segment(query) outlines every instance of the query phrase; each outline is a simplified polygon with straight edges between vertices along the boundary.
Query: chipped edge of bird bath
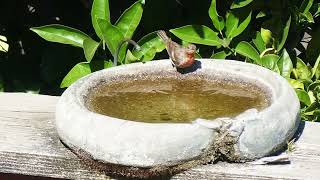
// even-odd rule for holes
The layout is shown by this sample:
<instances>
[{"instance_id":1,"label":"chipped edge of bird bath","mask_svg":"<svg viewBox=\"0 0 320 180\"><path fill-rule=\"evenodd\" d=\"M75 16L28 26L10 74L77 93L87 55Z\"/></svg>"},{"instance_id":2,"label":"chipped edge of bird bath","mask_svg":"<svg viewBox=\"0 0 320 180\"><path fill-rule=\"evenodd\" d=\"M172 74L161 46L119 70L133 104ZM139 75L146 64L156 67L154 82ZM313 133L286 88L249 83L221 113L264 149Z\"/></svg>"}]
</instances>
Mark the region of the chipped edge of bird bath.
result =
<instances>
[{"instance_id":1,"label":"chipped edge of bird bath","mask_svg":"<svg viewBox=\"0 0 320 180\"><path fill-rule=\"evenodd\" d=\"M209 59L197 60L196 66L191 73L181 74L174 69L169 60L161 60L144 63L134 63L96 72L80 79L65 91L58 102L56 112L56 127L61 140L76 153L103 163L120 167L127 167L128 171L120 170L123 175L134 175L130 170L134 171L132 167L138 167L137 172L144 169L153 172L174 172L188 168L196 164L204 163L221 158L231 161L240 162L251 161L274 153L284 147L286 143L294 134L300 121L299 115L300 105L297 96L286 80L279 75L267 69L251 64L231 60L221 61L216 61ZM190 76L211 77L226 81L239 81L256 85L264 89L270 96L271 105L259 112L255 109L248 110L233 118L219 118L213 121L198 119L190 123L148 123L129 121L97 114L88 110L86 104L87 94L100 83L110 81L117 81L127 77L146 78L151 74L159 77L168 76L185 77ZM134 174L138 177L145 175ZM150 173L146 176L158 174Z\"/></svg>"}]
</instances>

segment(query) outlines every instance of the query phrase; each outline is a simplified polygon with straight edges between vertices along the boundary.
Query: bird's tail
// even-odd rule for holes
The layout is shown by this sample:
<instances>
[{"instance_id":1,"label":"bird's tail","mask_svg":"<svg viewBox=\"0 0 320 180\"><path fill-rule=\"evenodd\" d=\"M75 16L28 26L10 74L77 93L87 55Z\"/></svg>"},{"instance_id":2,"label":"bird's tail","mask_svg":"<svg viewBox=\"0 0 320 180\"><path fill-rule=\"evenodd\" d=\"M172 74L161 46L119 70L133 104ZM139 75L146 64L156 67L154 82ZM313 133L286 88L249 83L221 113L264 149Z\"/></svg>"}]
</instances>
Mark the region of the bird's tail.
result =
<instances>
[{"instance_id":1,"label":"bird's tail","mask_svg":"<svg viewBox=\"0 0 320 180\"><path fill-rule=\"evenodd\" d=\"M169 38L166 34L165 31L161 30L159 30L158 32L157 30L157 35L165 42L166 42L170 39Z\"/></svg>"}]
</instances>

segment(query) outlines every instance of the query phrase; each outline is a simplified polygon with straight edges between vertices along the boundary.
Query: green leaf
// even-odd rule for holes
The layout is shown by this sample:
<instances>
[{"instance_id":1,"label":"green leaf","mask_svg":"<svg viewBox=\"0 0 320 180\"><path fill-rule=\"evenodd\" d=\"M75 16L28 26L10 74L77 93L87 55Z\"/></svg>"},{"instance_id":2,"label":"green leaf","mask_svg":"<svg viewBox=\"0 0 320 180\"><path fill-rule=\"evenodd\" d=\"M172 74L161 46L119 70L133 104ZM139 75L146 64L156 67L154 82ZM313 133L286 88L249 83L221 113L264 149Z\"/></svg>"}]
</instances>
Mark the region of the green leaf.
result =
<instances>
[{"instance_id":1,"label":"green leaf","mask_svg":"<svg viewBox=\"0 0 320 180\"><path fill-rule=\"evenodd\" d=\"M131 63L139 61L139 59L133 55L131 51L129 50L128 49L125 60L125 64Z\"/></svg>"},{"instance_id":2,"label":"green leaf","mask_svg":"<svg viewBox=\"0 0 320 180\"><path fill-rule=\"evenodd\" d=\"M233 9L240 8L245 6L251 3L253 0L234 0L234 1L231 6L230 8Z\"/></svg>"},{"instance_id":3,"label":"green leaf","mask_svg":"<svg viewBox=\"0 0 320 180\"><path fill-rule=\"evenodd\" d=\"M305 13L309 12L310 9L313 3L313 0L304 0L301 5L299 9L299 11L303 13L303 14L307 14Z\"/></svg>"},{"instance_id":4,"label":"green leaf","mask_svg":"<svg viewBox=\"0 0 320 180\"><path fill-rule=\"evenodd\" d=\"M314 20L312 14L310 12L306 12L308 13L303 14L305 18L306 18L309 23L314 23Z\"/></svg>"},{"instance_id":5,"label":"green leaf","mask_svg":"<svg viewBox=\"0 0 320 180\"><path fill-rule=\"evenodd\" d=\"M134 32L139 24L142 16L143 11L143 7L140 1L137 1L131 6L127 9L126 9L118 20L115 25L117 26L119 30L123 33L125 39L131 39L134 33Z\"/></svg>"},{"instance_id":6,"label":"green leaf","mask_svg":"<svg viewBox=\"0 0 320 180\"><path fill-rule=\"evenodd\" d=\"M239 19L231 12L228 12L226 16L226 34L227 38L232 39L232 36L235 32L238 26Z\"/></svg>"},{"instance_id":7,"label":"green leaf","mask_svg":"<svg viewBox=\"0 0 320 180\"><path fill-rule=\"evenodd\" d=\"M157 52L160 52L164 50L165 49L165 45L164 43L155 32L151 32L153 33L150 33L139 40L138 43L140 46L140 50L136 50L136 49L132 52L134 56L143 61L147 61L152 60Z\"/></svg>"},{"instance_id":8,"label":"green leaf","mask_svg":"<svg viewBox=\"0 0 320 180\"><path fill-rule=\"evenodd\" d=\"M320 90L320 81L318 80L317 80L312 83L307 87L307 91Z\"/></svg>"},{"instance_id":9,"label":"green leaf","mask_svg":"<svg viewBox=\"0 0 320 180\"><path fill-rule=\"evenodd\" d=\"M103 33L102 35L103 39L106 43L109 50L114 57L115 55L116 50L120 44L124 39L124 37L120 30L115 26L114 26L109 22L103 19L98 19L97 22L99 26Z\"/></svg>"},{"instance_id":10,"label":"green leaf","mask_svg":"<svg viewBox=\"0 0 320 180\"><path fill-rule=\"evenodd\" d=\"M316 7L317 5L317 9L315 13L314 12L314 17L318 17L320 13L320 3L317 3Z\"/></svg>"},{"instance_id":11,"label":"green leaf","mask_svg":"<svg viewBox=\"0 0 320 180\"><path fill-rule=\"evenodd\" d=\"M103 60L94 60L96 61L91 61L89 67L90 65L91 72L100 71L98 70L106 69L110 67L113 67L113 62L110 60L107 61Z\"/></svg>"},{"instance_id":12,"label":"green leaf","mask_svg":"<svg viewBox=\"0 0 320 180\"><path fill-rule=\"evenodd\" d=\"M283 47L287 39L290 26L291 20L291 15L287 21L282 33L282 37L277 49L277 51L280 51Z\"/></svg>"},{"instance_id":13,"label":"green leaf","mask_svg":"<svg viewBox=\"0 0 320 180\"><path fill-rule=\"evenodd\" d=\"M304 113L306 113L306 115L313 115L314 111L314 110L319 109L319 104L316 102L313 103L308 107L304 110Z\"/></svg>"},{"instance_id":14,"label":"green leaf","mask_svg":"<svg viewBox=\"0 0 320 180\"><path fill-rule=\"evenodd\" d=\"M109 61L104 61L104 69L110 68L113 67L113 63L110 59Z\"/></svg>"},{"instance_id":15,"label":"green leaf","mask_svg":"<svg viewBox=\"0 0 320 180\"><path fill-rule=\"evenodd\" d=\"M303 90L297 89L295 89L295 91L300 101L301 102L308 106L312 105L311 104L311 101L307 92Z\"/></svg>"},{"instance_id":16,"label":"green leaf","mask_svg":"<svg viewBox=\"0 0 320 180\"><path fill-rule=\"evenodd\" d=\"M308 66L298 57L297 58L297 62L295 72L296 70L296 74L299 79L310 79L312 74L312 72L310 71Z\"/></svg>"},{"instance_id":17,"label":"green leaf","mask_svg":"<svg viewBox=\"0 0 320 180\"><path fill-rule=\"evenodd\" d=\"M277 64L280 71L280 75L286 78L290 78L291 73L293 69L293 65L289 55L286 50L285 48L283 51L283 53Z\"/></svg>"},{"instance_id":18,"label":"green leaf","mask_svg":"<svg viewBox=\"0 0 320 180\"><path fill-rule=\"evenodd\" d=\"M241 23L240 24L234 32L235 33L233 33L230 35L232 38L237 36L241 34L247 27L249 24L251 20L251 16L252 12L249 13L249 14L243 22Z\"/></svg>"},{"instance_id":19,"label":"green leaf","mask_svg":"<svg viewBox=\"0 0 320 180\"><path fill-rule=\"evenodd\" d=\"M261 28L261 36L266 46L266 47L270 44L272 43L272 32L268 29Z\"/></svg>"},{"instance_id":20,"label":"green leaf","mask_svg":"<svg viewBox=\"0 0 320 180\"><path fill-rule=\"evenodd\" d=\"M211 3L211 5L209 9L209 15L213 23L213 24L218 31L224 30L223 29L225 24L224 23L223 17L219 16L218 12L217 14L216 5L216 0L212 0Z\"/></svg>"},{"instance_id":21,"label":"green leaf","mask_svg":"<svg viewBox=\"0 0 320 180\"><path fill-rule=\"evenodd\" d=\"M197 52L195 52L195 55L194 55L196 59L202 59L201 55Z\"/></svg>"},{"instance_id":22,"label":"green leaf","mask_svg":"<svg viewBox=\"0 0 320 180\"><path fill-rule=\"evenodd\" d=\"M89 36L82 32L76 29L69 27L57 24L51 24L53 25L49 25L38 27L34 27L29 29L39 35L39 36L48 41L71 45L79 47L83 47L83 41L88 38L89 38Z\"/></svg>"},{"instance_id":23,"label":"green leaf","mask_svg":"<svg viewBox=\"0 0 320 180\"><path fill-rule=\"evenodd\" d=\"M256 19L261 18L266 16L266 13L262 11L261 11L256 15Z\"/></svg>"},{"instance_id":24,"label":"green leaf","mask_svg":"<svg viewBox=\"0 0 320 180\"><path fill-rule=\"evenodd\" d=\"M278 55L272 54L266 54L268 55L264 55L261 59L260 61L261 65L271 70L276 71L278 67L277 68L277 63L280 57Z\"/></svg>"},{"instance_id":25,"label":"green leaf","mask_svg":"<svg viewBox=\"0 0 320 180\"><path fill-rule=\"evenodd\" d=\"M287 79L291 86L295 89L300 89L304 90L304 85L302 81L300 80L291 79Z\"/></svg>"},{"instance_id":26,"label":"green leaf","mask_svg":"<svg viewBox=\"0 0 320 180\"><path fill-rule=\"evenodd\" d=\"M93 3L91 11L91 16L92 24L97 35L100 39L103 39L102 33L103 35L103 33L98 24L97 19L103 19L109 22L110 22L110 16L109 5L109 1L107 0L94 0Z\"/></svg>"},{"instance_id":27,"label":"green leaf","mask_svg":"<svg viewBox=\"0 0 320 180\"><path fill-rule=\"evenodd\" d=\"M308 91L308 93L311 104L315 102L316 102L316 98L313 92L314 91Z\"/></svg>"},{"instance_id":28,"label":"green leaf","mask_svg":"<svg viewBox=\"0 0 320 180\"><path fill-rule=\"evenodd\" d=\"M260 62L260 58L258 53L254 47L250 44L248 42L242 41L239 43L238 44L235 49L236 52L255 61L257 63L259 63Z\"/></svg>"},{"instance_id":29,"label":"green leaf","mask_svg":"<svg viewBox=\"0 0 320 180\"><path fill-rule=\"evenodd\" d=\"M232 53L228 52L230 53L226 53L226 52L222 50L223 51L218 52L214 54L211 54L213 55L209 58L216 59L225 59L225 58Z\"/></svg>"},{"instance_id":30,"label":"green leaf","mask_svg":"<svg viewBox=\"0 0 320 180\"><path fill-rule=\"evenodd\" d=\"M221 45L222 41L218 36L218 34L219 33L215 32L206 26L202 25L186 25L188 26L179 27L181 28L172 29L169 31L179 38L185 41L192 43L207 45L212 46L217 46Z\"/></svg>"},{"instance_id":31,"label":"green leaf","mask_svg":"<svg viewBox=\"0 0 320 180\"><path fill-rule=\"evenodd\" d=\"M100 44L100 43L97 42L90 38L88 38L84 40L83 45L84 52L86 60L89 62L91 61L94 56L95 53Z\"/></svg>"},{"instance_id":32,"label":"green leaf","mask_svg":"<svg viewBox=\"0 0 320 180\"><path fill-rule=\"evenodd\" d=\"M259 51L259 53L262 53L266 48L265 44L261 36L261 33L257 31L256 34L255 40L254 38L252 41L256 47Z\"/></svg>"},{"instance_id":33,"label":"green leaf","mask_svg":"<svg viewBox=\"0 0 320 180\"><path fill-rule=\"evenodd\" d=\"M7 42L7 38L4 36L0 35L0 51L7 52L8 52L9 48L9 44Z\"/></svg>"},{"instance_id":34,"label":"green leaf","mask_svg":"<svg viewBox=\"0 0 320 180\"><path fill-rule=\"evenodd\" d=\"M68 87L69 86L77 80L91 73L91 71L89 63L85 62L81 62L77 64L69 71L69 72L64 78L60 86L62 88Z\"/></svg>"},{"instance_id":35,"label":"green leaf","mask_svg":"<svg viewBox=\"0 0 320 180\"><path fill-rule=\"evenodd\" d=\"M311 77L312 79L315 75L316 79L319 79L320 75L320 53L319 55L314 65L314 66L311 71L312 71L312 73Z\"/></svg>"}]
</instances>

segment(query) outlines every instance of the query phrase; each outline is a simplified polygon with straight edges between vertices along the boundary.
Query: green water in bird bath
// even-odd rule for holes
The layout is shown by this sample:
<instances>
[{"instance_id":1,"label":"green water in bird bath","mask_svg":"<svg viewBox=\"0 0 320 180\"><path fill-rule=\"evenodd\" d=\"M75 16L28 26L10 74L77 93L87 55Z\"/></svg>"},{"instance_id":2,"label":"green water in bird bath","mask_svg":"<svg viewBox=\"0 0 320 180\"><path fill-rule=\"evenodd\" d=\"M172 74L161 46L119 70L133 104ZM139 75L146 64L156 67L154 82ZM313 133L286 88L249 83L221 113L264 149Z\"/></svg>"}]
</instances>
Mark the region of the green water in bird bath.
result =
<instances>
[{"instance_id":1,"label":"green water in bird bath","mask_svg":"<svg viewBox=\"0 0 320 180\"><path fill-rule=\"evenodd\" d=\"M269 105L269 101L267 95L259 88L251 84L245 83L225 82L216 80L194 79L188 79L160 78L162 79L135 80L125 81L106 84L102 84L91 91L87 102L87 106L91 111L113 117L134 121L158 123L168 122L173 123L181 123L190 122L198 118L211 120L220 117L232 117L248 109L253 108L261 110Z\"/></svg>"}]
</instances>

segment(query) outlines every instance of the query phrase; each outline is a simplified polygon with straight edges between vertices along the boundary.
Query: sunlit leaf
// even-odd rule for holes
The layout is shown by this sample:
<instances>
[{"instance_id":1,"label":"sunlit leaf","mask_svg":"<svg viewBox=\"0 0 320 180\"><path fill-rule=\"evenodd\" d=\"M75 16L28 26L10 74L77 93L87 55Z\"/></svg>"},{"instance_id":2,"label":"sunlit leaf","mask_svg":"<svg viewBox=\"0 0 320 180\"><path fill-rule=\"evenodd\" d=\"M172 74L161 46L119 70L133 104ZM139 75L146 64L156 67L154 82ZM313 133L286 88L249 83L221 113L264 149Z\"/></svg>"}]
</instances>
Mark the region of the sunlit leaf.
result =
<instances>
[{"instance_id":1,"label":"sunlit leaf","mask_svg":"<svg viewBox=\"0 0 320 180\"><path fill-rule=\"evenodd\" d=\"M262 53L266 48L265 44L261 36L261 33L257 31L256 33L256 37L253 39L252 40L252 41L256 47L259 51L259 53Z\"/></svg>"},{"instance_id":2,"label":"sunlit leaf","mask_svg":"<svg viewBox=\"0 0 320 180\"><path fill-rule=\"evenodd\" d=\"M304 85L302 81L300 80L291 79L287 79L291 86L295 89L300 89L304 90Z\"/></svg>"},{"instance_id":3,"label":"sunlit leaf","mask_svg":"<svg viewBox=\"0 0 320 180\"><path fill-rule=\"evenodd\" d=\"M202 25L186 25L188 26L179 27L181 28L172 29L169 31L179 38L185 41L192 43L207 45L212 46L216 46L221 45L222 41L218 36L218 33L214 31L206 26Z\"/></svg>"},{"instance_id":4,"label":"sunlit leaf","mask_svg":"<svg viewBox=\"0 0 320 180\"><path fill-rule=\"evenodd\" d=\"M235 50L236 52L255 61L255 62L259 64L260 63L260 59L259 54L256 50L250 43L243 41L242 41L236 46Z\"/></svg>"},{"instance_id":5,"label":"sunlit leaf","mask_svg":"<svg viewBox=\"0 0 320 180\"><path fill-rule=\"evenodd\" d=\"M73 83L77 80L91 73L91 71L89 63L85 62L81 62L77 64L69 71L69 72L64 78L61 83L60 87L63 88L70 86Z\"/></svg>"},{"instance_id":6,"label":"sunlit leaf","mask_svg":"<svg viewBox=\"0 0 320 180\"><path fill-rule=\"evenodd\" d=\"M313 16L310 12L306 12L308 13L303 14L306 19L309 23L314 23L314 20Z\"/></svg>"},{"instance_id":7,"label":"sunlit leaf","mask_svg":"<svg viewBox=\"0 0 320 180\"><path fill-rule=\"evenodd\" d=\"M295 89L295 91L300 101L306 105L309 106L311 105L311 101L307 92L303 90L297 89Z\"/></svg>"},{"instance_id":8,"label":"sunlit leaf","mask_svg":"<svg viewBox=\"0 0 320 180\"><path fill-rule=\"evenodd\" d=\"M228 12L226 16L226 34L227 38L231 39L233 34L234 34L237 29L239 20L238 17L235 16L232 12Z\"/></svg>"},{"instance_id":9,"label":"sunlit leaf","mask_svg":"<svg viewBox=\"0 0 320 180\"><path fill-rule=\"evenodd\" d=\"M132 53L134 56L143 61L148 61L153 59L156 53L163 51L165 49L165 45L163 41L161 40L157 34L158 33L153 32L145 36L138 41L138 43L140 46L140 50L135 49Z\"/></svg>"},{"instance_id":10,"label":"sunlit leaf","mask_svg":"<svg viewBox=\"0 0 320 180\"><path fill-rule=\"evenodd\" d=\"M241 34L247 27L249 24L251 20L251 13L252 15L251 11L248 16L244 19L244 21L240 23L236 30L230 35L232 38L237 36Z\"/></svg>"},{"instance_id":11,"label":"sunlit leaf","mask_svg":"<svg viewBox=\"0 0 320 180\"><path fill-rule=\"evenodd\" d=\"M320 58L320 53L319 55L316 62L315 66L313 67L314 69L314 73L313 74L315 75L316 79L319 79L320 77L320 62L319 64Z\"/></svg>"},{"instance_id":12,"label":"sunlit leaf","mask_svg":"<svg viewBox=\"0 0 320 180\"><path fill-rule=\"evenodd\" d=\"M213 55L209 58L216 59L224 59L229 55L232 53L228 52L230 53L226 53L225 51L222 51L218 52L214 54L211 54Z\"/></svg>"},{"instance_id":13,"label":"sunlit leaf","mask_svg":"<svg viewBox=\"0 0 320 180\"><path fill-rule=\"evenodd\" d=\"M83 41L88 38L89 38L89 36L82 32L76 29L69 27L57 24L51 24L53 25L49 25L38 27L34 27L29 29L39 35L39 36L48 41L71 45L79 47L83 47Z\"/></svg>"},{"instance_id":14,"label":"sunlit leaf","mask_svg":"<svg viewBox=\"0 0 320 180\"><path fill-rule=\"evenodd\" d=\"M308 93L311 104L315 102L316 102L316 98L313 92L314 91L308 91Z\"/></svg>"},{"instance_id":15,"label":"sunlit leaf","mask_svg":"<svg viewBox=\"0 0 320 180\"><path fill-rule=\"evenodd\" d=\"M102 41L103 37L102 35L103 33L98 24L97 19L103 19L109 22L110 22L110 16L109 5L109 1L107 0L94 0L93 3L91 11L91 16L92 24L97 35Z\"/></svg>"},{"instance_id":16,"label":"sunlit leaf","mask_svg":"<svg viewBox=\"0 0 320 180\"><path fill-rule=\"evenodd\" d=\"M224 27L224 21L223 17L219 16L218 12L217 14L216 5L216 0L212 0L211 3L211 5L209 9L209 15L213 23L213 24L218 31L221 31Z\"/></svg>"},{"instance_id":17,"label":"sunlit leaf","mask_svg":"<svg viewBox=\"0 0 320 180\"><path fill-rule=\"evenodd\" d=\"M283 53L277 64L280 71L280 73L283 77L288 78L290 78L291 73L293 69L293 65L289 55L286 50L285 48L283 51Z\"/></svg>"},{"instance_id":18,"label":"sunlit leaf","mask_svg":"<svg viewBox=\"0 0 320 180\"><path fill-rule=\"evenodd\" d=\"M124 37L120 30L115 26L114 26L109 22L103 19L98 19L97 22L99 26L103 33L102 35L103 39L106 43L109 50L113 56L115 56L116 50L120 44L124 39Z\"/></svg>"},{"instance_id":19,"label":"sunlit leaf","mask_svg":"<svg viewBox=\"0 0 320 180\"><path fill-rule=\"evenodd\" d=\"M320 52L319 55L315 63L313 68L312 69L312 73L311 78L315 76L317 80L318 78L319 80L320 74Z\"/></svg>"},{"instance_id":20,"label":"sunlit leaf","mask_svg":"<svg viewBox=\"0 0 320 180\"><path fill-rule=\"evenodd\" d=\"M264 55L261 59L260 61L261 65L271 70L276 71L277 69L277 63L280 57L278 55L272 54L266 54L268 55Z\"/></svg>"},{"instance_id":21,"label":"sunlit leaf","mask_svg":"<svg viewBox=\"0 0 320 180\"><path fill-rule=\"evenodd\" d=\"M272 43L272 32L268 29L261 28L261 36L266 46Z\"/></svg>"},{"instance_id":22,"label":"sunlit leaf","mask_svg":"<svg viewBox=\"0 0 320 180\"><path fill-rule=\"evenodd\" d=\"M287 21L282 33L282 37L277 49L277 51L280 51L283 47L287 39L290 26L291 22L291 15Z\"/></svg>"},{"instance_id":23,"label":"sunlit leaf","mask_svg":"<svg viewBox=\"0 0 320 180\"><path fill-rule=\"evenodd\" d=\"M302 2L300 7L299 10L301 12L304 14L307 14L305 13L309 12L310 9L313 3L313 0L303 0L303 2Z\"/></svg>"},{"instance_id":24,"label":"sunlit leaf","mask_svg":"<svg viewBox=\"0 0 320 180\"><path fill-rule=\"evenodd\" d=\"M131 39L134 33L134 32L139 24L142 16L143 11L143 7L140 1L138 1L135 3L127 9L126 9L118 20L115 25L119 28L118 29L123 33L125 39Z\"/></svg>"},{"instance_id":25,"label":"sunlit leaf","mask_svg":"<svg viewBox=\"0 0 320 180\"><path fill-rule=\"evenodd\" d=\"M256 19L261 18L266 16L266 13L262 11L261 11L256 15Z\"/></svg>"},{"instance_id":26,"label":"sunlit leaf","mask_svg":"<svg viewBox=\"0 0 320 180\"><path fill-rule=\"evenodd\" d=\"M139 61L139 59L133 55L131 51L129 50L128 49L125 59L125 64L126 64Z\"/></svg>"},{"instance_id":27,"label":"sunlit leaf","mask_svg":"<svg viewBox=\"0 0 320 180\"><path fill-rule=\"evenodd\" d=\"M106 69L112 67L113 67L113 62L109 60L110 61L104 61L104 69Z\"/></svg>"},{"instance_id":28,"label":"sunlit leaf","mask_svg":"<svg viewBox=\"0 0 320 180\"><path fill-rule=\"evenodd\" d=\"M9 48L9 44L7 42L7 38L4 36L0 35L0 51L7 52L8 52Z\"/></svg>"},{"instance_id":29,"label":"sunlit leaf","mask_svg":"<svg viewBox=\"0 0 320 180\"><path fill-rule=\"evenodd\" d=\"M309 69L309 68L301 59L297 57L297 61L296 68L295 67L296 75L299 77L297 78L304 79L310 79L312 74L312 73Z\"/></svg>"},{"instance_id":30,"label":"sunlit leaf","mask_svg":"<svg viewBox=\"0 0 320 180\"><path fill-rule=\"evenodd\" d=\"M243 7L251 3L253 0L234 0L230 8L232 9L239 8Z\"/></svg>"},{"instance_id":31,"label":"sunlit leaf","mask_svg":"<svg viewBox=\"0 0 320 180\"><path fill-rule=\"evenodd\" d=\"M95 53L100 44L100 43L97 42L90 38L86 39L85 39L83 43L83 47L86 60L89 62L91 61L94 56Z\"/></svg>"}]
</instances>

